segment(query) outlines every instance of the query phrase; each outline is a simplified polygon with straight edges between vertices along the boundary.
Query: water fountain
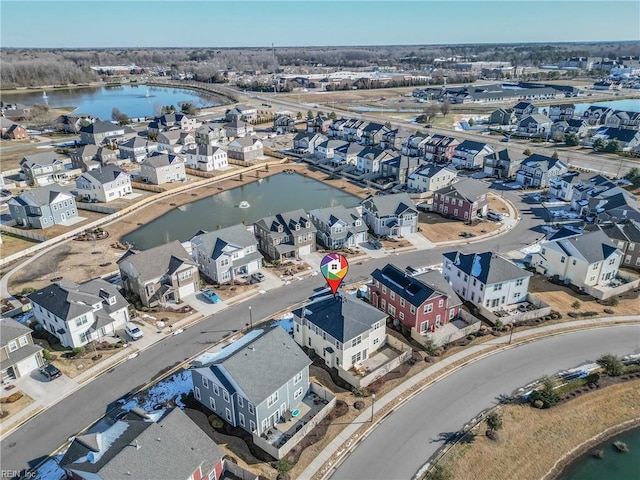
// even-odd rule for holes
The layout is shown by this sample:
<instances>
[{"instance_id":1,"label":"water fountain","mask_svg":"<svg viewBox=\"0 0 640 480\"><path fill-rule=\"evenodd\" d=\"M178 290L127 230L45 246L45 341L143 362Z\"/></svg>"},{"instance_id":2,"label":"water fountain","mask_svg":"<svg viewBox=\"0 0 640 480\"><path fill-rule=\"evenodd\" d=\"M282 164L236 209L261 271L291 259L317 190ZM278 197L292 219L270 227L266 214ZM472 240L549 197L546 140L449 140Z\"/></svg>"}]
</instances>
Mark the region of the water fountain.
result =
<instances>
[{"instance_id":1,"label":"water fountain","mask_svg":"<svg viewBox=\"0 0 640 480\"><path fill-rule=\"evenodd\" d=\"M45 99L49 98L48 97L45 90L44 92L43 90L43 95L41 96Z\"/></svg>"},{"instance_id":2,"label":"water fountain","mask_svg":"<svg viewBox=\"0 0 640 480\"><path fill-rule=\"evenodd\" d=\"M150 96L150 91L148 87L145 95L145 97L149 98Z\"/></svg>"},{"instance_id":3,"label":"water fountain","mask_svg":"<svg viewBox=\"0 0 640 480\"><path fill-rule=\"evenodd\" d=\"M239 208L245 209L250 208L251 205L246 201L241 201L239 205Z\"/></svg>"}]
</instances>

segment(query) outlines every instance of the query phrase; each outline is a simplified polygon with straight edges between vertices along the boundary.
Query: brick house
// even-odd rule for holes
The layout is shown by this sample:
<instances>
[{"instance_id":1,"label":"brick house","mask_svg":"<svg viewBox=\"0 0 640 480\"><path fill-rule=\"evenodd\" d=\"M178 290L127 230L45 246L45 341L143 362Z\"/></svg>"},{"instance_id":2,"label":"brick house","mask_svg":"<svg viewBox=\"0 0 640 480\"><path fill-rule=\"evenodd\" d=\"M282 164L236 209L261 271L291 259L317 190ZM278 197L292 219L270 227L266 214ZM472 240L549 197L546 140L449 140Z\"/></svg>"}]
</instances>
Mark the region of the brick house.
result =
<instances>
[{"instance_id":1,"label":"brick house","mask_svg":"<svg viewBox=\"0 0 640 480\"><path fill-rule=\"evenodd\" d=\"M434 194L433 207L433 211L445 216L468 222L479 216L485 216L488 209L488 203L486 195L487 188L485 184L475 179L465 179L438 190Z\"/></svg>"}]
</instances>

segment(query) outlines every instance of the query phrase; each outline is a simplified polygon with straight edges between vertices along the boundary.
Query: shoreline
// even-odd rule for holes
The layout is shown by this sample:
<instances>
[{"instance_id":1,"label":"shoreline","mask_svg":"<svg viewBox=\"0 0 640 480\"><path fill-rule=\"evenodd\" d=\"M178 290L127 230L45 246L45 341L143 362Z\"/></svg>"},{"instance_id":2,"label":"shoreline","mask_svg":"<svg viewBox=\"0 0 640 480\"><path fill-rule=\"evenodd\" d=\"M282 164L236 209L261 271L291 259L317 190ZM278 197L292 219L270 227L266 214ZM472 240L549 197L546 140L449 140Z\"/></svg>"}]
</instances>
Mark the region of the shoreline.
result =
<instances>
[{"instance_id":1,"label":"shoreline","mask_svg":"<svg viewBox=\"0 0 640 480\"><path fill-rule=\"evenodd\" d=\"M627 421L609 428L603 432L592 437L576 447L571 451L563 455L541 480L558 480L569 471L572 466L581 459L588 456L590 450L598 445L613 440L615 436L636 429L640 430L640 417Z\"/></svg>"}]
</instances>

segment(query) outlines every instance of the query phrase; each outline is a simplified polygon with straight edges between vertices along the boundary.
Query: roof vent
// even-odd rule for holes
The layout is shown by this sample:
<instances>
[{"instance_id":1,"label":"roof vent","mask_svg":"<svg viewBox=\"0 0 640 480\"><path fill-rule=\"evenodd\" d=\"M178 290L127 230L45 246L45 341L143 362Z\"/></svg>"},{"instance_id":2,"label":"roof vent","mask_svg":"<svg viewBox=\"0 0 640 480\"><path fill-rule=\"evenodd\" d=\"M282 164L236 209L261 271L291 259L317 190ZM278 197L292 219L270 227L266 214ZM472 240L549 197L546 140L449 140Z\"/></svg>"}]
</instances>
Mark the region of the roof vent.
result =
<instances>
[{"instance_id":1,"label":"roof vent","mask_svg":"<svg viewBox=\"0 0 640 480\"><path fill-rule=\"evenodd\" d=\"M155 440L159 442L161 442L161 438L157 437Z\"/></svg>"},{"instance_id":2,"label":"roof vent","mask_svg":"<svg viewBox=\"0 0 640 480\"><path fill-rule=\"evenodd\" d=\"M255 347L253 346L249 346L248 349L252 351L255 351Z\"/></svg>"}]
</instances>

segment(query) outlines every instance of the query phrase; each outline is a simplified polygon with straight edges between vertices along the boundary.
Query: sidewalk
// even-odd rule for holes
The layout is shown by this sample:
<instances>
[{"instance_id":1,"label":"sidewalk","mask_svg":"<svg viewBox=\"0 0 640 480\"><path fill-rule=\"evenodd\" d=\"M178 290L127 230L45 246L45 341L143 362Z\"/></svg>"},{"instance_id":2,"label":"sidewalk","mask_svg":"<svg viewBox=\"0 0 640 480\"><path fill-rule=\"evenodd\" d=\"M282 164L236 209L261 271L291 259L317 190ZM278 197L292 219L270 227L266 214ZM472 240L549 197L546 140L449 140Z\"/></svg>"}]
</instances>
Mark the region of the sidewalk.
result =
<instances>
[{"instance_id":1,"label":"sidewalk","mask_svg":"<svg viewBox=\"0 0 640 480\"><path fill-rule=\"evenodd\" d=\"M429 377L462 360L476 361L485 356L518 346L518 341L534 335L545 334L562 334L561 330L568 328L596 326L600 324L613 324L617 322L632 321L640 321L640 315L634 316L614 317L595 319L588 319L546 326L512 334L514 343L509 345L509 336L496 337L494 340L468 348L449 357L413 376L379 399L376 399L373 409L374 415L396 400L400 400L400 404L393 406L396 409L411 398L427 389L430 385L425 385L412 394L404 396L406 392ZM366 410L359 416L330 442L299 476L299 480L311 480L315 475L320 474L322 479L327 478L339 465L357 445L360 441L368 435L384 417L380 418L359 435L358 430L369 422L372 414L370 408ZM460 364L457 368L442 374L447 375L462 367ZM322 468L328 462L328 468L324 472ZM469 358L479 353L480 357Z\"/></svg>"}]
</instances>

